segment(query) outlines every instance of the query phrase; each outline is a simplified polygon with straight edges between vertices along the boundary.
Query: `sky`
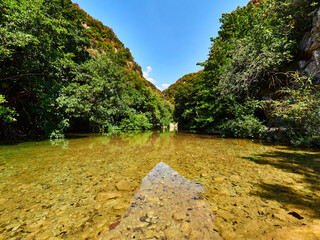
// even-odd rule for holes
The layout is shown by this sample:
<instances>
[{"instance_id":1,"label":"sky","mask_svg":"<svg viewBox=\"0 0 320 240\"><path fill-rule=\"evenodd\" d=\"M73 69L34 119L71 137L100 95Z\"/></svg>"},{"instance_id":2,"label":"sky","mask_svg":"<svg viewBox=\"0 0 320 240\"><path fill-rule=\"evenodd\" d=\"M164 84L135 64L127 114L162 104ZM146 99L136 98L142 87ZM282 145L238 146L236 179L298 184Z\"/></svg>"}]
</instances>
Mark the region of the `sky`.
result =
<instances>
[{"instance_id":1,"label":"sky","mask_svg":"<svg viewBox=\"0 0 320 240\"><path fill-rule=\"evenodd\" d=\"M250 0L89 0L72 0L77 4L94 18L99 20L105 25L112 28L117 36L131 51L132 55L137 63L141 66L145 78L152 82L161 90L165 89L184 75L189 73L196 72L202 69L197 63L204 62L207 58L211 44L210 37L217 37L220 25L220 20L222 13L228 13L234 10L239 6L245 6Z\"/></svg>"}]
</instances>

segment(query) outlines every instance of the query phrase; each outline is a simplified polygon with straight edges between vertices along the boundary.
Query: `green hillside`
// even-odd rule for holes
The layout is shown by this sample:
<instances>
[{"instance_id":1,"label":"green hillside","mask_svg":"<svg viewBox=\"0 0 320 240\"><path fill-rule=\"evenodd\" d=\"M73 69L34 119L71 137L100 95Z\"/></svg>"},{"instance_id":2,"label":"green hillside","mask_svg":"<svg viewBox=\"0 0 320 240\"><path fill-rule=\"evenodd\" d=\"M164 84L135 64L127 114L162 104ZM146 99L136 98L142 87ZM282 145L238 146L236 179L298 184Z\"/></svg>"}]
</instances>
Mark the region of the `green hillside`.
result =
<instances>
[{"instance_id":1,"label":"green hillside","mask_svg":"<svg viewBox=\"0 0 320 240\"><path fill-rule=\"evenodd\" d=\"M315 35L317 30L317 5L316 1L276 0L259 1L255 0L247 5L227 14L223 14L220 20L222 25L217 38L211 39L212 43L207 60L200 64L205 68L200 77L188 86L188 91L175 85L165 93L169 100L175 99L175 121L179 122L181 127L189 129L196 129L219 130L224 136L237 137L272 137L272 133L266 129L274 129L275 137L288 140L293 144L313 146L320 145L320 119L319 114L320 108L319 89L318 82L313 78L312 71L299 68L299 62L311 62L308 66L312 67L313 51L306 52L301 46L306 36Z\"/></svg>"},{"instance_id":2,"label":"green hillside","mask_svg":"<svg viewBox=\"0 0 320 240\"><path fill-rule=\"evenodd\" d=\"M1 14L0 19L0 67L1 71L0 76L1 81L0 90L0 137L5 139L14 138L47 137L62 137L66 131L103 132L113 129L146 129L155 128L168 124L171 117L171 104L159 97L159 92L154 85L142 77L141 67L135 62L129 50L116 36L112 30L90 16L69 0L59 0L48 1L44 0L16 1L5 0L0 3Z\"/></svg>"}]
</instances>

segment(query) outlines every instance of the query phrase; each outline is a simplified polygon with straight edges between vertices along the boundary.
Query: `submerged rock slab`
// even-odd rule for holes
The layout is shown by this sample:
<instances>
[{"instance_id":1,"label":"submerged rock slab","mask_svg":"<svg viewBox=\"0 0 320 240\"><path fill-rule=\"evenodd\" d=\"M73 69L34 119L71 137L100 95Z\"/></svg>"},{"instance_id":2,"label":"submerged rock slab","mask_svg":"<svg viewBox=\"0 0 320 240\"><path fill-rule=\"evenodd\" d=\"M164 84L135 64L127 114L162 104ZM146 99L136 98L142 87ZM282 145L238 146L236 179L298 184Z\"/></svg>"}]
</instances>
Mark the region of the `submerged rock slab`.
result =
<instances>
[{"instance_id":1,"label":"submerged rock slab","mask_svg":"<svg viewBox=\"0 0 320 240\"><path fill-rule=\"evenodd\" d=\"M113 225L110 232L100 238L104 240L115 239L209 239L221 239L220 235L214 230L214 218L208 204L199 198L198 194L205 189L202 185L187 180L172 169L167 164L160 162L143 180L140 190L134 196L127 211L119 223Z\"/></svg>"}]
</instances>

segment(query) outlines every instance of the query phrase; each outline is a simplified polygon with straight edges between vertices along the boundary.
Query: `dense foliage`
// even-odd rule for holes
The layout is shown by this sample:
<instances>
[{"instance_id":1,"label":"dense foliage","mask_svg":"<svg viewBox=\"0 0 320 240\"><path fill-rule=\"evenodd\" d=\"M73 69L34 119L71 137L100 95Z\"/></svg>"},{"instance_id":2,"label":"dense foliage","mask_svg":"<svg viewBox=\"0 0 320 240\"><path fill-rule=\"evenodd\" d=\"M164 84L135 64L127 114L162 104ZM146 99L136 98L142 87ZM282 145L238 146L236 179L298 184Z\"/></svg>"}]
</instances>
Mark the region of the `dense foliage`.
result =
<instances>
[{"instance_id":1,"label":"dense foliage","mask_svg":"<svg viewBox=\"0 0 320 240\"><path fill-rule=\"evenodd\" d=\"M276 126L285 128L279 134L284 138L289 139L291 143L296 145L315 146L319 145L320 141L320 89L319 82L314 84L312 77L303 75L302 76L297 72L292 76L292 80L288 86L281 89L277 92L278 96L276 100L269 100L267 103L275 122ZM276 120L281 118L281 122Z\"/></svg>"},{"instance_id":2,"label":"dense foliage","mask_svg":"<svg viewBox=\"0 0 320 240\"><path fill-rule=\"evenodd\" d=\"M92 47L88 49L90 53L94 55L99 53L108 54L112 61L123 67L129 68L135 72L142 77L141 67L135 62L129 49L125 47L123 43L117 38L112 29L107 26L104 26L100 21L93 18L79 7L76 3L74 6L79 12L85 20L85 24L83 24L87 31L87 35L91 41ZM160 94L160 91L155 85L143 78L140 80L149 88L155 93Z\"/></svg>"},{"instance_id":3,"label":"dense foliage","mask_svg":"<svg viewBox=\"0 0 320 240\"><path fill-rule=\"evenodd\" d=\"M184 88L177 88L174 96L176 108L174 116L176 121L182 122L185 128L202 129L213 129L221 131L223 135L238 137L260 137L265 135L265 125L272 126L270 111L265 111L266 100L273 96L276 91L287 85L291 78L288 72L296 69L293 63L299 56L299 43L305 32L311 29L312 14L317 5L305 0L300 1L290 0L266 0L264 1L253 1L246 6L238 9L228 14L223 14L220 20L222 24L217 38L213 39L208 59L199 65L204 66L204 70L189 88L186 95ZM286 122L285 117L281 122ZM188 96L183 98L178 96Z\"/></svg>"},{"instance_id":4,"label":"dense foliage","mask_svg":"<svg viewBox=\"0 0 320 240\"><path fill-rule=\"evenodd\" d=\"M171 117L171 105L156 94L155 87L142 77L141 68L134 61L129 49L124 46L111 29L89 16L69 0L23 0L19 1L3 0L0 4L0 104L0 137L7 138L30 136L62 137L66 130L79 131L106 131L112 128L119 128L148 129L168 124Z\"/></svg>"},{"instance_id":5,"label":"dense foliage","mask_svg":"<svg viewBox=\"0 0 320 240\"><path fill-rule=\"evenodd\" d=\"M186 88L187 92L189 92L190 85L191 87L193 83L198 78L199 74L201 74L202 71L200 71L196 73L191 73L186 75L179 79L173 84L171 84L168 88L163 91L162 90L162 95L168 100L172 103L176 102L175 101L175 94L178 92L183 91L182 89Z\"/></svg>"}]
</instances>

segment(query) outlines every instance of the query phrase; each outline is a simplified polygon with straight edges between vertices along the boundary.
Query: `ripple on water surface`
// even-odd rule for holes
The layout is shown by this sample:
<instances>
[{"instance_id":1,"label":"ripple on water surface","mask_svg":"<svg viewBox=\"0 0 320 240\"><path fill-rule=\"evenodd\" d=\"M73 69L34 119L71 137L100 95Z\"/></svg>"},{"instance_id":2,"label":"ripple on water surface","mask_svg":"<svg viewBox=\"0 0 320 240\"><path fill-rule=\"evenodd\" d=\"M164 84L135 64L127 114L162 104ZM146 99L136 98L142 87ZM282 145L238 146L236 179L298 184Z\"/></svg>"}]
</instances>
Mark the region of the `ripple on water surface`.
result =
<instances>
[{"instance_id":1,"label":"ripple on water surface","mask_svg":"<svg viewBox=\"0 0 320 240\"><path fill-rule=\"evenodd\" d=\"M148 132L136 134L124 134L116 136L78 135L70 140L33 142L0 146L0 239L95 239L109 231L109 226L118 221L124 214L133 196L139 189L143 178L162 160L188 180L202 184L206 190L202 195L216 216L214 228L226 239L289 239L316 239L320 234L320 156L318 152L264 144L246 140L223 139L212 136L183 133L157 133Z\"/></svg>"}]
</instances>

